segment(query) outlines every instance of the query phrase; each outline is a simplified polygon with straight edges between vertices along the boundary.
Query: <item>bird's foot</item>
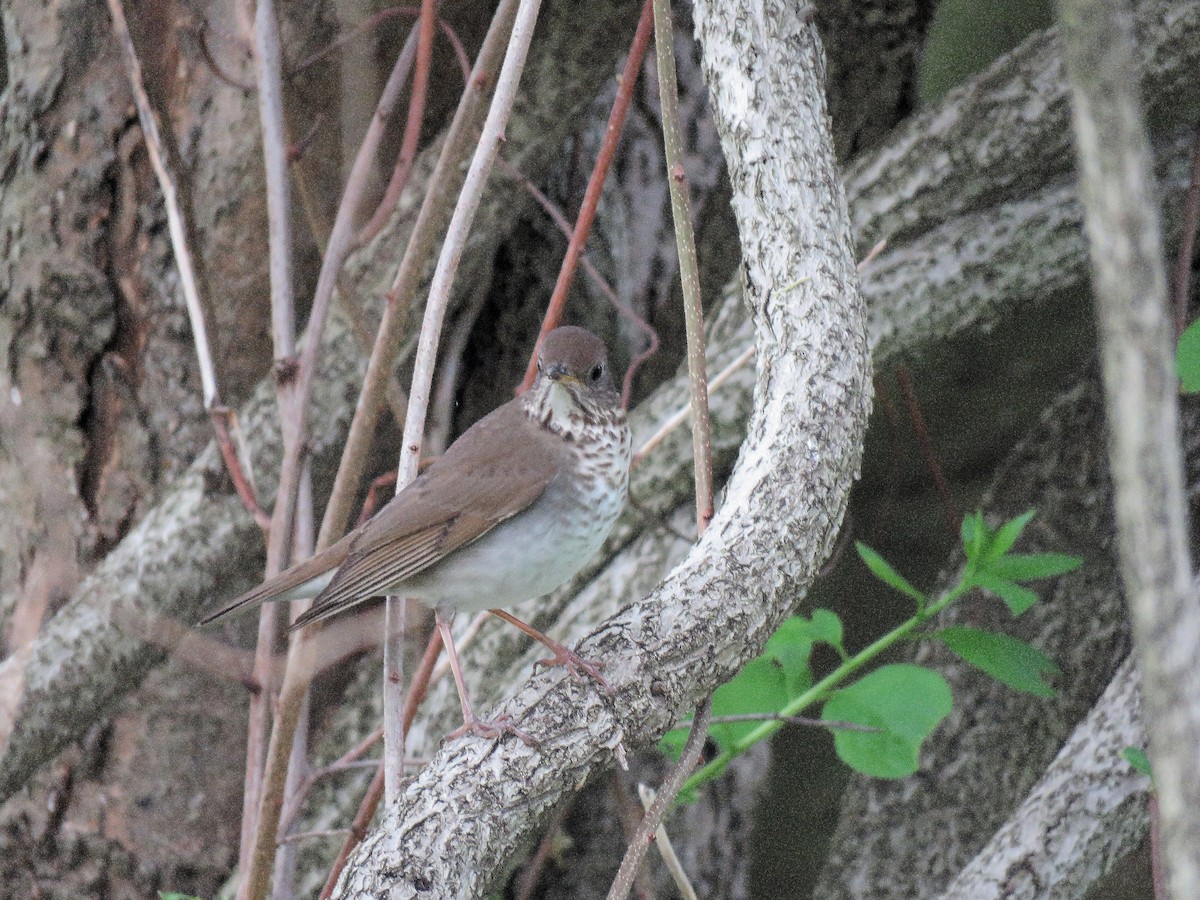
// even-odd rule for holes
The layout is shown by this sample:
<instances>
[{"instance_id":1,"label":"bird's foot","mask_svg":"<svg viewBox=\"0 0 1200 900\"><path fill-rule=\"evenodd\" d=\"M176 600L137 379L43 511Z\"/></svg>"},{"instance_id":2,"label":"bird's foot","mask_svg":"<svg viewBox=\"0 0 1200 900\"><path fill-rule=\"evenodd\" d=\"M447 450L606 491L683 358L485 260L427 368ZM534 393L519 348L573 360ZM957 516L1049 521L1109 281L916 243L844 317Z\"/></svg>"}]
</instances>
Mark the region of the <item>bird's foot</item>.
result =
<instances>
[{"instance_id":1,"label":"bird's foot","mask_svg":"<svg viewBox=\"0 0 1200 900\"><path fill-rule=\"evenodd\" d=\"M551 667L562 666L567 669L571 676L578 681L582 681L584 673L589 676L611 696L615 696L616 691L608 681L601 673L604 664L599 661L593 661L587 660L565 646L560 644L552 648L554 652L554 656L534 662L535 667L540 666Z\"/></svg>"},{"instance_id":2,"label":"bird's foot","mask_svg":"<svg viewBox=\"0 0 1200 900\"><path fill-rule=\"evenodd\" d=\"M491 721L481 720L472 713L460 727L446 736L445 741L450 741L466 734L474 734L489 739L498 739L507 734L513 734L528 746L533 747L540 746L539 742L515 724L510 716L502 715Z\"/></svg>"}]
</instances>

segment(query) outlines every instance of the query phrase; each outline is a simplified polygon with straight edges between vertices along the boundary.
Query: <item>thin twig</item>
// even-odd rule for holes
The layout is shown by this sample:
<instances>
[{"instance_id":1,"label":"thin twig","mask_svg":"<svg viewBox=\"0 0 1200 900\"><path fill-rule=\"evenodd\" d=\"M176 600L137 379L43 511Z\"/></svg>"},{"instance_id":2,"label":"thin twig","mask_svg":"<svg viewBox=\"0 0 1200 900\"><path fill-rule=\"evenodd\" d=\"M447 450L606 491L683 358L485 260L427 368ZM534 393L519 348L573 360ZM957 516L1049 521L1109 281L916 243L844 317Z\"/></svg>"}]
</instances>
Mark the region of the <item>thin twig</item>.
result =
<instances>
[{"instance_id":1,"label":"thin twig","mask_svg":"<svg viewBox=\"0 0 1200 900\"><path fill-rule=\"evenodd\" d=\"M676 854L664 825L660 822L655 832L656 839L655 844L666 867L677 887L683 900L698 900L697 894ZM647 785L638 784L639 797L644 809L648 812L657 795L655 791Z\"/></svg>"},{"instance_id":2,"label":"thin twig","mask_svg":"<svg viewBox=\"0 0 1200 900\"><path fill-rule=\"evenodd\" d=\"M210 409L220 404L215 372L194 266L187 237L187 229L166 149L161 137L157 114L151 104L145 88L140 62L130 34L121 0L108 0L114 31L120 45L148 154L163 196L172 248L196 349L205 408Z\"/></svg>"},{"instance_id":3,"label":"thin twig","mask_svg":"<svg viewBox=\"0 0 1200 900\"><path fill-rule=\"evenodd\" d=\"M227 420L233 413L228 407L221 406L208 410L216 438L217 444L224 463L233 483L235 490L242 502L265 534L269 533L271 518L259 505L254 491L242 467L227 426Z\"/></svg>"},{"instance_id":4,"label":"thin twig","mask_svg":"<svg viewBox=\"0 0 1200 900\"><path fill-rule=\"evenodd\" d=\"M684 164L683 141L679 119L677 82L673 46L673 30L669 0L653 0L656 55L663 136L684 304L692 421L698 533L702 535L714 513L713 500L711 446L704 339L703 311L689 193Z\"/></svg>"},{"instance_id":5,"label":"thin twig","mask_svg":"<svg viewBox=\"0 0 1200 900\"><path fill-rule=\"evenodd\" d=\"M295 313L292 293L291 212L280 67L281 50L273 0L259 0L255 11L254 54L266 181L269 234L269 265L276 385L283 445L283 461L267 545L266 577L272 577L287 566L294 533L295 511L302 471L303 423L303 402L298 400L294 375L295 347ZM250 698L239 871L243 874L238 893L239 900L252 896L249 875L265 767L272 696L270 676L274 661L277 625L276 605L267 603L260 609L254 675L263 689Z\"/></svg>"},{"instance_id":6,"label":"thin twig","mask_svg":"<svg viewBox=\"0 0 1200 900\"><path fill-rule=\"evenodd\" d=\"M603 186L618 144L641 66L648 45L652 27L651 0L645 0L639 22L619 84L618 91L606 127L605 135L594 165L576 223L524 378L517 392L523 392L531 386L536 375L537 358L543 339L559 323L578 260L588 237Z\"/></svg>"},{"instance_id":7,"label":"thin twig","mask_svg":"<svg viewBox=\"0 0 1200 900\"><path fill-rule=\"evenodd\" d=\"M407 116L399 154L383 200L378 206L370 219L355 237L355 243L360 246L370 241L385 225L408 179L415 161L424 115L432 56L436 0L422 0L420 19L417 30L416 60Z\"/></svg>"},{"instance_id":8,"label":"thin twig","mask_svg":"<svg viewBox=\"0 0 1200 900\"><path fill-rule=\"evenodd\" d=\"M463 359L472 331L489 295L485 282L474 287L470 300L455 321L444 351L436 388L431 400L427 439L427 455L432 456L440 455L449 446Z\"/></svg>"},{"instance_id":9,"label":"thin twig","mask_svg":"<svg viewBox=\"0 0 1200 900\"><path fill-rule=\"evenodd\" d=\"M408 605L404 599L389 596L386 601L384 650L384 752L383 767L386 793L390 803L399 796L399 786L403 777L405 732L403 721L404 692L403 669L405 642L405 613ZM358 237L359 244L367 241L381 230L410 174L416 153L427 90L432 46L435 0L422 0L418 42L416 74L400 153L383 201ZM400 491L410 479L404 479L402 464L397 477L396 492ZM411 403L406 412L404 440L409 438L407 417L411 411Z\"/></svg>"},{"instance_id":10,"label":"thin twig","mask_svg":"<svg viewBox=\"0 0 1200 900\"><path fill-rule=\"evenodd\" d=\"M712 456L704 341L703 311L688 189L683 162L683 145L679 121L678 94L673 47L673 33L670 0L653 0L656 55L664 144L684 304L693 433L697 530L698 536L702 536L713 516ZM698 761L708 730L713 699L710 693L697 707L682 755L667 777L658 796L653 800L626 853L608 896L608 900L624 900L628 895L652 835L659 830L663 817Z\"/></svg>"},{"instance_id":11,"label":"thin twig","mask_svg":"<svg viewBox=\"0 0 1200 900\"><path fill-rule=\"evenodd\" d=\"M591 261L587 253L582 251L579 261L588 276L616 310L630 321L647 336L647 347L632 359L624 375L621 398L622 408L628 408L634 376L641 365L658 351L660 344L658 333L646 320L619 298L616 291ZM562 233L570 240L572 236L571 226L564 213L522 172L501 157L496 161L499 168L521 184L524 188L547 213Z\"/></svg>"},{"instance_id":12,"label":"thin twig","mask_svg":"<svg viewBox=\"0 0 1200 900\"><path fill-rule=\"evenodd\" d=\"M691 414L690 406L679 410L664 422L662 426L634 452L631 465L636 466L652 451L676 428L686 422ZM710 380L708 385L710 393L715 392L755 355L756 349L752 343L719 373Z\"/></svg>"},{"instance_id":13,"label":"thin twig","mask_svg":"<svg viewBox=\"0 0 1200 900\"><path fill-rule=\"evenodd\" d=\"M384 309L319 536L318 548L326 547L343 534L374 435L376 423L383 404L385 388L399 350L402 328L425 267L448 221L463 176L462 163L470 154L493 82L492 76L502 57L517 6L516 0L503 0L499 3L426 190L426 194L399 268L387 295Z\"/></svg>"},{"instance_id":14,"label":"thin twig","mask_svg":"<svg viewBox=\"0 0 1200 900\"><path fill-rule=\"evenodd\" d=\"M710 725L729 724L745 722L777 721L795 725L833 730L843 730L870 733L882 732L880 728L858 724L853 722L815 719L797 716L768 713L750 713L746 714L734 714L710 718Z\"/></svg>"},{"instance_id":15,"label":"thin twig","mask_svg":"<svg viewBox=\"0 0 1200 900\"><path fill-rule=\"evenodd\" d=\"M211 70L218 79L233 87L242 90L245 94L253 93L256 89L254 85L242 81L227 73L217 62L208 45L206 36L210 26L206 20L202 20L196 29L197 43L202 56Z\"/></svg>"},{"instance_id":16,"label":"thin twig","mask_svg":"<svg viewBox=\"0 0 1200 900\"><path fill-rule=\"evenodd\" d=\"M296 519L291 556L295 560L306 559L312 555L315 538L311 459L305 456L297 503ZM311 713L311 698L307 693L303 698L296 730L292 739L285 783L285 796L296 794L309 768L307 752ZM274 875L274 892L277 897L295 897L295 881L298 853L294 845L288 844L277 848ZM312 599L298 599L290 603L290 616L292 623L312 605ZM290 829L284 828L284 835Z\"/></svg>"},{"instance_id":17,"label":"thin twig","mask_svg":"<svg viewBox=\"0 0 1200 900\"><path fill-rule=\"evenodd\" d=\"M328 900L351 853L366 836L368 826L373 817L384 792L384 770L381 764L365 794L351 826L350 832L333 865L318 900ZM405 733L410 726L435 674L435 664L442 648L442 642L439 630L434 628L417 671L414 675L406 702L404 725Z\"/></svg>"},{"instance_id":18,"label":"thin twig","mask_svg":"<svg viewBox=\"0 0 1200 900\"><path fill-rule=\"evenodd\" d=\"M115 35L122 49L122 54L148 154L163 196L168 220L168 230L191 328L200 373L204 404L210 415L222 457L239 496L262 528L269 520L259 506L230 443L222 416L227 415L227 410L221 403L198 283L188 239L188 233L167 148L162 140L157 114L150 102L144 83L139 59L129 31L121 0L109 0Z\"/></svg>"},{"instance_id":19,"label":"thin twig","mask_svg":"<svg viewBox=\"0 0 1200 900\"><path fill-rule=\"evenodd\" d=\"M1197 229L1200 225L1200 125L1197 125L1193 153L1189 187L1185 196L1183 220L1180 243L1174 269L1172 282L1175 334L1177 340L1187 326L1191 272L1194 253L1194 244Z\"/></svg>"},{"instance_id":20,"label":"thin twig","mask_svg":"<svg viewBox=\"0 0 1200 900\"><path fill-rule=\"evenodd\" d=\"M528 52L541 0L521 0L489 112L449 225L427 299L416 355L398 468L397 493L416 477L441 329L457 268L492 165L499 149ZM387 598L387 625L384 649L385 662L384 695L384 767L387 802L391 805L398 799L403 770L403 743L402 732L403 684L393 676L403 657L401 642L404 605L399 598Z\"/></svg>"},{"instance_id":21,"label":"thin twig","mask_svg":"<svg viewBox=\"0 0 1200 900\"><path fill-rule=\"evenodd\" d=\"M932 444L921 406L917 398L911 375L906 366L898 365L894 371L918 441L922 455L932 478L942 506L943 514L952 532L957 534L961 523L961 514L954 501L949 485Z\"/></svg>"},{"instance_id":22,"label":"thin twig","mask_svg":"<svg viewBox=\"0 0 1200 900\"><path fill-rule=\"evenodd\" d=\"M652 837L685 781L695 767L705 743L711 710L711 697L707 697L697 708L695 717L681 756L666 777L659 792L644 817L627 849L606 900L624 900L628 895Z\"/></svg>"}]
</instances>

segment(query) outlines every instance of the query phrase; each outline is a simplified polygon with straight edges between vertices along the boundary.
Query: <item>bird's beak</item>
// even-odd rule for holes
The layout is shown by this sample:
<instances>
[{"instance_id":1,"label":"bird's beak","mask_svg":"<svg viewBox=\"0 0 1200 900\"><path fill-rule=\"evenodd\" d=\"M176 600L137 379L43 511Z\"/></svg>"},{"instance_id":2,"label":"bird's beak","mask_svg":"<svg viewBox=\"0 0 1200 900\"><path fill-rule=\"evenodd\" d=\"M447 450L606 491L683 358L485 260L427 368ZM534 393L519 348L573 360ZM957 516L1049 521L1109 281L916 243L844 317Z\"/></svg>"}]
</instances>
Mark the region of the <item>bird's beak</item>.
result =
<instances>
[{"instance_id":1,"label":"bird's beak","mask_svg":"<svg viewBox=\"0 0 1200 900\"><path fill-rule=\"evenodd\" d=\"M566 366L560 364L556 364L546 368L546 375L552 381L557 383L572 384L580 384L579 379L569 372Z\"/></svg>"}]
</instances>

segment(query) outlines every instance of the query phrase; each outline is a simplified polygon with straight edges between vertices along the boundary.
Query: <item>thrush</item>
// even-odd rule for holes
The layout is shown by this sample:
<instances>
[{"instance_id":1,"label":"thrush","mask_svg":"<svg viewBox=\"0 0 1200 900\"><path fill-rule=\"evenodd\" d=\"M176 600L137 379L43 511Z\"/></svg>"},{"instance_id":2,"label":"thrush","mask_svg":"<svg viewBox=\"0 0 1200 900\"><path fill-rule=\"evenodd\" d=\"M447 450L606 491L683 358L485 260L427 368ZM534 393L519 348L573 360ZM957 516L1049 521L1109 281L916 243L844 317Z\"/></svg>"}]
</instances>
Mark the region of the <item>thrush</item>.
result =
<instances>
[{"instance_id":1,"label":"thrush","mask_svg":"<svg viewBox=\"0 0 1200 900\"><path fill-rule=\"evenodd\" d=\"M627 492L631 437L602 341L586 329L566 325L548 333L538 355L538 376L531 389L478 421L367 522L324 551L292 567L226 604L199 624L206 624L233 611L264 602L314 597L314 602L292 627L312 624L381 596L396 595L418 599L435 610L461 698L465 730L491 736L516 729L501 722L483 722L475 716L465 690L448 623L454 612L489 610L549 646L555 655L543 663L585 672L611 691L597 667L500 608L538 598L569 581L599 549L622 509Z\"/></svg>"}]
</instances>

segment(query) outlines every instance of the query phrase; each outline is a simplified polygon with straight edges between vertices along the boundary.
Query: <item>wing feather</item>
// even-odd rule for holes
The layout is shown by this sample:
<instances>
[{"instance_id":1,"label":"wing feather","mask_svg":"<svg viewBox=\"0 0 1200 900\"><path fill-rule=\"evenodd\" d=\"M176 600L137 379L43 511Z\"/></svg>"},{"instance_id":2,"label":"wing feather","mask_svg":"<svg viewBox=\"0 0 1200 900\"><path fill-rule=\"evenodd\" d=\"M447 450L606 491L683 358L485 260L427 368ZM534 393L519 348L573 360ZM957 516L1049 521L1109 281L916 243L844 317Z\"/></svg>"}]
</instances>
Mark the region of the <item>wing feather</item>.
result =
<instances>
[{"instance_id":1,"label":"wing feather","mask_svg":"<svg viewBox=\"0 0 1200 900\"><path fill-rule=\"evenodd\" d=\"M314 622L381 594L435 564L462 547L482 537L496 525L522 512L540 496L560 469L553 438L528 419L518 401L512 401L475 424L452 447L356 533L346 558L330 583L316 598L311 608L294 623L293 629Z\"/></svg>"}]
</instances>

